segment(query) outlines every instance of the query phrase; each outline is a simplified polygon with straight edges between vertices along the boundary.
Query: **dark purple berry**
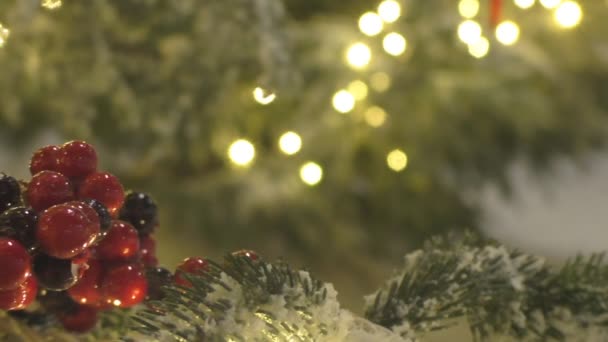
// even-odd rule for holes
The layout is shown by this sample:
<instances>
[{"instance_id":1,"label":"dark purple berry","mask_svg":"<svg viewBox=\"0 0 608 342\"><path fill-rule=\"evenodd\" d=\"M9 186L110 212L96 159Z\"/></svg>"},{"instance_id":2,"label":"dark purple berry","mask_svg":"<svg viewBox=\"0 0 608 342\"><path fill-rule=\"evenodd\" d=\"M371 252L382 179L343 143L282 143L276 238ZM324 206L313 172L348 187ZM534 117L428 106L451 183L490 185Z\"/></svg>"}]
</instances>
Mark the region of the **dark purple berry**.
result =
<instances>
[{"instance_id":1,"label":"dark purple berry","mask_svg":"<svg viewBox=\"0 0 608 342\"><path fill-rule=\"evenodd\" d=\"M79 277L79 266L74 267L71 260L53 258L53 257L44 254L40 254L34 258L33 265L34 274L38 280L41 288L53 291L60 291L68 289L78 281Z\"/></svg>"},{"instance_id":2,"label":"dark purple berry","mask_svg":"<svg viewBox=\"0 0 608 342\"><path fill-rule=\"evenodd\" d=\"M159 300L163 298L165 294L162 287L172 283L173 277L172 273L168 270L162 267L157 267L153 268L146 268L146 277L148 280L148 294L147 299L154 300Z\"/></svg>"},{"instance_id":3,"label":"dark purple berry","mask_svg":"<svg viewBox=\"0 0 608 342\"><path fill-rule=\"evenodd\" d=\"M101 233L105 233L109 229L111 224L112 218L108 210L104 204L94 199L85 199L81 201L93 208L96 212L99 217Z\"/></svg>"},{"instance_id":4,"label":"dark purple berry","mask_svg":"<svg viewBox=\"0 0 608 342\"><path fill-rule=\"evenodd\" d=\"M69 296L67 292L63 291L49 291L41 288L38 295L37 300L40 304L46 311L51 313L58 314L68 311L75 307L77 305Z\"/></svg>"},{"instance_id":5,"label":"dark purple berry","mask_svg":"<svg viewBox=\"0 0 608 342\"><path fill-rule=\"evenodd\" d=\"M14 238L23 244L28 249L32 248L36 243L36 228L38 220L38 215L33 209L21 206L15 207L9 209L0 215L0 227L11 227L15 234Z\"/></svg>"},{"instance_id":6,"label":"dark purple berry","mask_svg":"<svg viewBox=\"0 0 608 342\"><path fill-rule=\"evenodd\" d=\"M21 192L20 187L18 181L14 178L3 173L0 173L0 214L6 210L11 207L15 206L19 204L21 200Z\"/></svg>"},{"instance_id":7,"label":"dark purple berry","mask_svg":"<svg viewBox=\"0 0 608 342\"><path fill-rule=\"evenodd\" d=\"M144 193L135 192L131 192L125 197L125 201L120 211L119 218L132 224L138 231L141 236L152 233L155 227L158 223L157 206L156 204L150 196Z\"/></svg>"}]
</instances>

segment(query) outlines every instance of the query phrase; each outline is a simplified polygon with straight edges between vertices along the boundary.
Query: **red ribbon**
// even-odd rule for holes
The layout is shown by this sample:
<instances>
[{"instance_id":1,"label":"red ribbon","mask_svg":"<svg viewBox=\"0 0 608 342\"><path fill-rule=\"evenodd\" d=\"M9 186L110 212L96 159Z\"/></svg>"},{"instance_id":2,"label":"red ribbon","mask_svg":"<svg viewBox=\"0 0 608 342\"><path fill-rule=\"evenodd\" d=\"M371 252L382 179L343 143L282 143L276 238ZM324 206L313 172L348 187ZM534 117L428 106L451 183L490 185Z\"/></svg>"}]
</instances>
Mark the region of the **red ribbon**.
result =
<instances>
[{"instance_id":1,"label":"red ribbon","mask_svg":"<svg viewBox=\"0 0 608 342\"><path fill-rule=\"evenodd\" d=\"M502 11L502 0L491 0L490 7L490 25L493 29L497 26L501 19Z\"/></svg>"}]
</instances>

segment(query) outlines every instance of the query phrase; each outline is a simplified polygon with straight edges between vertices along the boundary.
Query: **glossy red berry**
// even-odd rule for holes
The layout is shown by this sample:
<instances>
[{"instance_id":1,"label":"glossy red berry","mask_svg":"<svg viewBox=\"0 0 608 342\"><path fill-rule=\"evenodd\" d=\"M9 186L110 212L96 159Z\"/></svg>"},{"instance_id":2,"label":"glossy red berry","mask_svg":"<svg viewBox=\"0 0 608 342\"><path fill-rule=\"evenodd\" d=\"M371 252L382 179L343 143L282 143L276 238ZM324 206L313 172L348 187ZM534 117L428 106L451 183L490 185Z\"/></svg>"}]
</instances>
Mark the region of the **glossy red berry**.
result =
<instances>
[{"instance_id":1,"label":"glossy red berry","mask_svg":"<svg viewBox=\"0 0 608 342\"><path fill-rule=\"evenodd\" d=\"M64 144L61 148L58 159L57 170L66 176L72 178L83 178L96 171L98 162L97 158L97 154L93 146L83 141L72 141Z\"/></svg>"},{"instance_id":2,"label":"glossy red berry","mask_svg":"<svg viewBox=\"0 0 608 342\"><path fill-rule=\"evenodd\" d=\"M152 236L148 235L141 238L140 241L140 255L141 261L145 267L154 267L158 265L158 261L156 257L156 244L155 240Z\"/></svg>"},{"instance_id":3,"label":"glossy red berry","mask_svg":"<svg viewBox=\"0 0 608 342\"><path fill-rule=\"evenodd\" d=\"M82 203L83 202L88 205L94 210L95 210L98 216L100 223L101 233L105 234L110 227L112 218L105 205L98 201L93 199L82 199Z\"/></svg>"},{"instance_id":4,"label":"glossy red berry","mask_svg":"<svg viewBox=\"0 0 608 342\"><path fill-rule=\"evenodd\" d=\"M118 178L108 173L102 172L98 172L90 175L86 178L80 186L78 196L82 199L94 199L99 201L104 204L112 216L115 217L118 211L124 203L124 190Z\"/></svg>"},{"instance_id":5,"label":"glossy red berry","mask_svg":"<svg viewBox=\"0 0 608 342\"><path fill-rule=\"evenodd\" d=\"M182 274L198 274L206 272L209 268L209 265L206 259L199 257L191 257L184 259L184 261L177 266L174 277L174 280L176 284L187 287L192 287L192 285Z\"/></svg>"},{"instance_id":6,"label":"glossy red berry","mask_svg":"<svg viewBox=\"0 0 608 342\"><path fill-rule=\"evenodd\" d=\"M20 243L15 240L7 238L0 238L0 290L12 290L20 286L31 275L31 259L25 248Z\"/></svg>"},{"instance_id":7,"label":"glossy red berry","mask_svg":"<svg viewBox=\"0 0 608 342\"><path fill-rule=\"evenodd\" d=\"M139 237L137 231L133 226L126 222L118 220L113 220L110 228L106 235L97 246L96 250L98 259L113 261L126 261L135 257L139 251L140 246Z\"/></svg>"},{"instance_id":8,"label":"glossy red berry","mask_svg":"<svg viewBox=\"0 0 608 342\"><path fill-rule=\"evenodd\" d=\"M101 289L101 284L103 273L102 264L96 260L89 260L89 268L84 273L82 277L75 285L68 289L69 296L76 302L85 305L98 306L102 298Z\"/></svg>"},{"instance_id":9,"label":"glossy red berry","mask_svg":"<svg viewBox=\"0 0 608 342\"><path fill-rule=\"evenodd\" d=\"M232 253L233 256L242 257L247 257L254 261L258 260L259 258L258 254L254 251L252 250L248 250L244 249L242 250L236 251Z\"/></svg>"},{"instance_id":10,"label":"glossy red berry","mask_svg":"<svg viewBox=\"0 0 608 342\"><path fill-rule=\"evenodd\" d=\"M78 208L68 204L61 204L52 207L44 211L40 216L36 235L42 250L47 254L54 257L62 259L69 259L81 253L91 245L99 232L99 222L91 222L89 217Z\"/></svg>"},{"instance_id":11,"label":"glossy red berry","mask_svg":"<svg viewBox=\"0 0 608 342\"><path fill-rule=\"evenodd\" d=\"M57 172L51 171L41 171L32 177L27 190L27 199L31 207L37 211L41 211L54 205L66 202L72 200L74 196L71 185L67 177Z\"/></svg>"},{"instance_id":12,"label":"glossy red berry","mask_svg":"<svg viewBox=\"0 0 608 342\"><path fill-rule=\"evenodd\" d=\"M35 300L37 292L37 281L35 277L29 276L21 285L14 289L10 290L4 290L0 291L0 310L19 310L24 309L28 306Z\"/></svg>"},{"instance_id":13,"label":"glossy red berry","mask_svg":"<svg viewBox=\"0 0 608 342\"><path fill-rule=\"evenodd\" d=\"M147 293L147 280L143 271L139 266L127 264L113 267L107 270L102 281L102 293L105 302L122 308L131 307L143 301Z\"/></svg>"},{"instance_id":14,"label":"glossy red berry","mask_svg":"<svg viewBox=\"0 0 608 342\"><path fill-rule=\"evenodd\" d=\"M76 307L57 316L65 330L75 333L83 333L88 331L92 329L96 325L97 321L97 310L91 307L85 306L76 306Z\"/></svg>"},{"instance_id":15,"label":"glossy red berry","mask_svg":"<svg viewBox=\"0 0 608 342\"><path fill-rule=\"evenodd\" d=\"M58 171L57 167L60 151L60 147L53 145L49 145L51 146L46 146L39 149L34 153L30 161L30 166L29 166L31 174L34 175L42 171Z\"/></svg>"}]
</instances>

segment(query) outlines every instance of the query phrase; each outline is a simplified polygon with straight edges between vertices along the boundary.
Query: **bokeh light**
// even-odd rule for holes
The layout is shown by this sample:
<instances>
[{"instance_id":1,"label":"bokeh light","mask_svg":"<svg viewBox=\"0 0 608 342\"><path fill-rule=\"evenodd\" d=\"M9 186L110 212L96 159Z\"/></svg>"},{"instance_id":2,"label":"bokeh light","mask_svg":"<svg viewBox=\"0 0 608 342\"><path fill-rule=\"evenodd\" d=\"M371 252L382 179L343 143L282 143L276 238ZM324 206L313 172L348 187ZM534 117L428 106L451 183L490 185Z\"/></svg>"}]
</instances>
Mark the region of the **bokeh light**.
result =
<instances>
[{"instance_id":1,"label":"bokeh light","mask_svg":"<svg viewBox=\"0 0 608 342\"><path fill-rule=\"evenodd\" d=\"M276 98L276 94L275 94L271 92L267 91L260 87L256 87L253 91L253 97L255 101L263 105L266 105L272 103Z\"/></svg>"},{"instance_id":2,"label":"bokeh light","mask_svg":"<svg viewBox=\"0 0 608 342\"><path fill-rule=\"evenodd\" d=\"M519 38L519 28L517 24L511 21L502 21L496 28L496 37L499 42L505 45L511 45L517 42Z\"/></svg>"},{"instance_id":3,"label":"bokeh light","mask_svg":"<svg viewBox=\"0 0 608 342\"><path fill-rule=\"evenodd\" d=\"M388 23L392 23L396 21L401 15L401 6L397 1L393 0L385 0L380 3L378 7L378 14L384 21Z\"/></svg>"},{"instance_id":4,"label":"bokeh light","mask_svg":"<svg viewBox=\"0 0 608 342\"><path fill-rule=\"evenodd\" d=\"M383 72L374 72L370 77L370 84L371 88L378 92L383 92L389 89L391 85L391 79L389 75L387 73Z\"/></svg>"},{"instance_id":5,"label":"bokeh light","mask_svg":"<svg viewBox=\"0 0 608 342\"><path fill-rule=\"evenodd\" d=\"M464 42L468 44L471 44L481 37L482 29L479 23L473 20L466 20L459 24L457 33L459 38Z\"/></svg>"},{"instance_id":6,"label":"bokeh light","mask_svg":"<svg viewBox=\"0 0 608 342\"><path fill-rule=\"evenodd\" d=\"M355 99L359 101L364 99L367 97L368 93L368 87L363 81L359 80L355 80L355 81L350 82L346 88L348 92L352 94Z\"/></svg>"},{"instance_id":7,"label":"bokeh light","mask_svg":"<svg viewBox=\"0 0 608 342\"><path fill-rule=\"evenodd\" d=\"M303 182L308 185L313 186L319 183L322 179L323 175L323 171L320 165L314 162L306 162L300 169L300 177Z\"/></svg>"},{"instance_id":8,"label":"bokeh light","mask_svg":"<svg viewBox=\"0 0 608 342\"><path fill-rule=\"evenodd\" d=\"M393 32L386 35L383 40L383 47L386 52L391 55L396 56L403 54L406 49L407 44L405 39L400 33Z\"/></svg>"},{"instance_id":9,"label":"bokeh light","mask_svg":"<svg viewBox=\"0 0 608 342\"><path fill-rule=\"evenodd\" d=\"M346 90L340 90L335 93L332 99L332 104L335 110L341 113L347 113L353 110L355 103L355 97L351 93Z\"/></svg>"},{"instance_id":10,"label":"bokeh light","mask_svg":"<svg viewBox=\"0 0 608 342\"><path fill-rule=\"evenodd\" d=\"M62 6L62 1L60 0L44 0L41 2L41 6L48 9L56 9Z\"/></svg>"},{"instance_id":11,"label":"bokeh light","mask_svg":"<svg viewBox=\"0 0 608 342\"><path fill-rule=\"evenodd\" d=\"M489 51L490 45L488 39L482 36L477 41L473 43L468 45L468 50L471 55L476 58L481 58L485 56L486 56Z\"/></svg>"},{"instance_id":12,"label":"bokeh light","mask_svg":"<svg viewBox=\"0 0 608 342\"><path fill-rule=\"evenodd\" d=\"M279 147L282 152L288 155L292 155L297 153L301 149L302 145L302 141L300 136L296 133L292 131L289 131L280 136L279 143Z\"/></svg>"},{"instance_id":13,"label":"bokeh light","mask_svg":"<svg viewBox=\"0 0 608 342\"><path fill-rule=\"evenodd\" d=\"M534 5L535 1L536 0L515 0L514 2L516 6L520 7L518 8L526 9L530 8Z\"/></svg>"},{"instance_id":14,"label":"bokeh light","mask_svg":"<svg viewBox=\"0 0 608 342\"><path fill-rule=\"evenodd\" d=\"M398 149L393 149L387 156L387 164L389 168L397 172L404 170L406 168L408 160L407 156L402 150Z\"/></svg>"},{"instance_id":15,"label":"bokeh light","mask_svg":"<svg viewBox=\"0 0 608 342\"><path fill-rule=\"evenodd\" d=\"M577 26L580 22L582 18L583 13L581 8L579 4L573 1L567 1L560 4L557 8L554 13L554 18L558 25L565 28L571 28Z\"/></svg>"},{"instance_id":16,"label":"bokeh light","mask_svg":"<svg viewBox=\"0 0 608 342\"><path fill-rule=\"evenodd\" d=\"M255 156L255 149L252 143L247 140L243 139L238 139L231 144L228 150L228 155L231 161L235 164L239 166L246 166L250 164L253 160Z\"/></svg>"},{"instance_id":17,"label":"bokeh light","mask_svg":"<svg viewBox=\"0 0 608 342\"><path fill-rule=\"evenodd\" d=\"M458 5L458 10L460 15L465 18L470 19L474 17L478 14L480 5L478 0L461 0Z\"/></svg>"},{"instance_id":18,"label":"bokeh light","mask_svg":"<svg viewBox=\"0 0 608 342\"><path fill-rule=\"evenodd\" d=\"M373 36L378 35L382 31L383 27L383 21L381 17L377 14L373 12L365 12L359 19L358 24L360 31L364 34L368 36Z\"/></svg>"},{"instance_id":19,"label":"bokeh light","mask_svg":"<svg viewBox=\"0 0 608 342\"><path fill-rule=\"evenodd\" d=\"M370 62L372 57L370 48L364 43L359 42L355 43L348 48L346 55L347 63L354 68L359 69L366 67Z\"/></svg>"},{"instance_id":20,"label":"bokeh light","mask_svg":"<svg viewBox=\"0 0 608 342\"><path fill-rule=\"evenodd\" d=\"M383 125L386 120L387 115L384 109L381 108L377 106L372 106L366 110L364 114L364 118L367 124L373 127L379 127Z\"/></svg>"}]
</instances>

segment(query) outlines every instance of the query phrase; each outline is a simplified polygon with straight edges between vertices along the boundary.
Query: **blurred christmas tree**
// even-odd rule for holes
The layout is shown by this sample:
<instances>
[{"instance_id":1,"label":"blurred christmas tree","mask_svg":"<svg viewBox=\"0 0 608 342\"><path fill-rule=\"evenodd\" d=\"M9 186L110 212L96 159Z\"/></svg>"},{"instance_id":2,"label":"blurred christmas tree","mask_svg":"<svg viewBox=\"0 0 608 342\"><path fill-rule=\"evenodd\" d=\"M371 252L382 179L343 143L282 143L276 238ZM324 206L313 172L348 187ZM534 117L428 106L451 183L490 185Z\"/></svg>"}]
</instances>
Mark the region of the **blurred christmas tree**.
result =
<instances>
[{"instance_id":1,"label":"blurred christmas tree","mask_svg":"<svg viewBox=\"0 0 608 342\"><path fill-rule=\"evenodd\" d=\"M432 234L478 227L475 187L488 181L506 185L505 167L516 158L526 159L542 169L554 155L565 154L575 157L605 142L608 104L604 96L608 82L608 46L605 42L607 5L602 1L577 2L554 0L479 1L469 0L350 2L278 0L167 1L153 0L65 2L9 1L0 2L0 21L5 29L0 40L0 140L13 151L43 131L56 131L63 140L77 138L93 141L106 154L113 153L111 168L132 188L143 188L157 196L167 231L226 250L244 246L317 264L332 260L351 266L361 254L380 261L394 259Z\"/></svg>"}]
</instances>

